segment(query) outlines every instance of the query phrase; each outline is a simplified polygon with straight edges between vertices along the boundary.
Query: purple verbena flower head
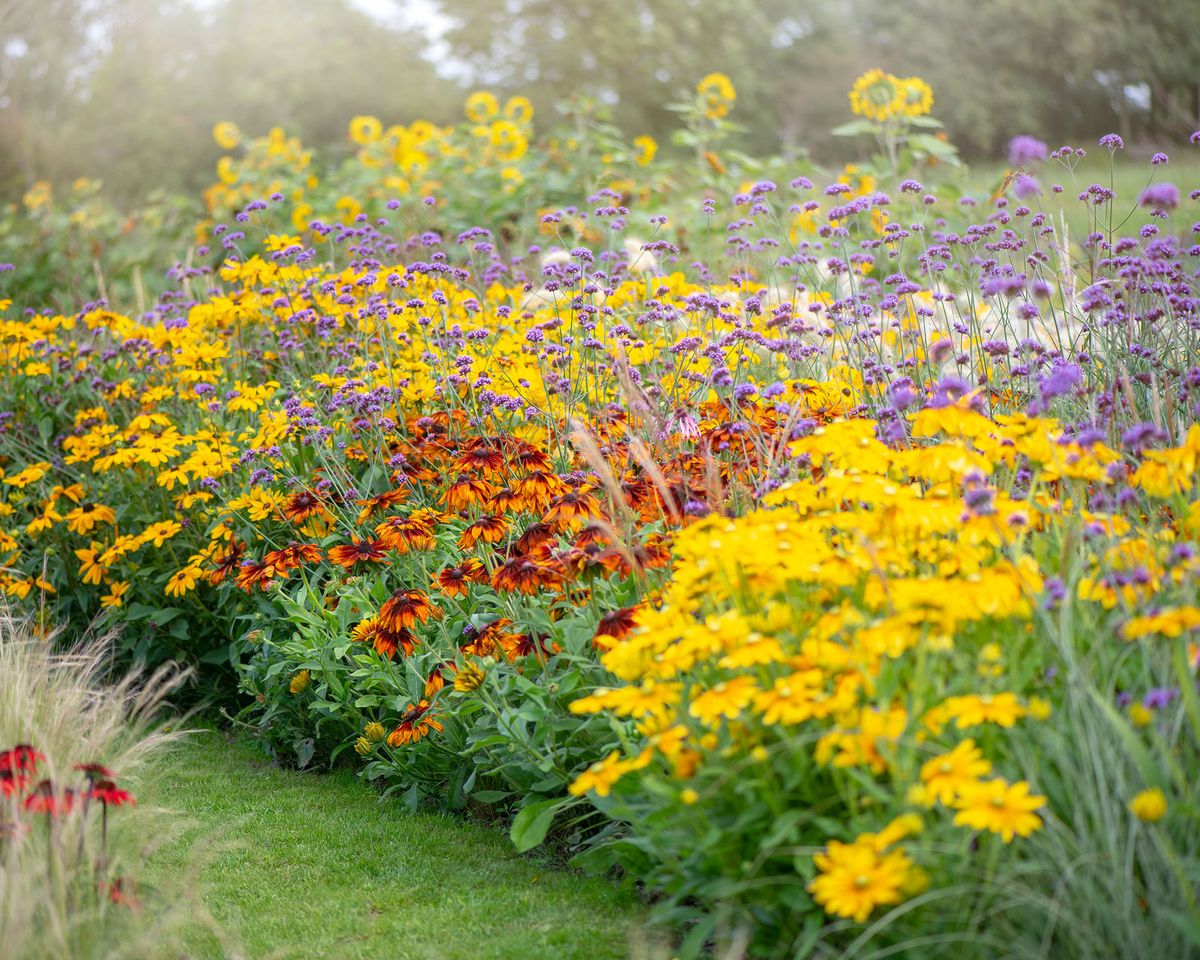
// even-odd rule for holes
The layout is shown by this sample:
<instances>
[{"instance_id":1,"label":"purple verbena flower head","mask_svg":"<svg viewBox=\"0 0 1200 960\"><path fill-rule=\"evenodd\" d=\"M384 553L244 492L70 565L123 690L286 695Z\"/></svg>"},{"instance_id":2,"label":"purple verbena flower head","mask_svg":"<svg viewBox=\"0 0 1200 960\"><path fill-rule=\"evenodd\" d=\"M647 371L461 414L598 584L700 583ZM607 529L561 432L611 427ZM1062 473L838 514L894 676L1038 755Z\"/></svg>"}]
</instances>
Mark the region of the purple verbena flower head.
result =
<instances>
[{"instance_id":1,"label":"purple verbena flower head","mask_svg":"<svg viewBox=\"0 0 1200 960\"><path fill-rule=\"evenodd\" d=\"M1180 201L1180 192L1174 184L1165 182L1151 185L1144 189L1139 199L1140 206L1158 210L1171 210L1176 208Z\"/></svg>"},{"instance_id":2,"label":"purple verbena flower head","mask_svg":"<svg viewBox=\"0 0 1200 960\"><path fill-rule=\"evenodd\" d=\"M1028 135L1017 135L1009 142L1009 165L1016 166L1030 164L1044 161L1047 156L1047 147L1046 143Z\"/></svg>"}]
</instances>

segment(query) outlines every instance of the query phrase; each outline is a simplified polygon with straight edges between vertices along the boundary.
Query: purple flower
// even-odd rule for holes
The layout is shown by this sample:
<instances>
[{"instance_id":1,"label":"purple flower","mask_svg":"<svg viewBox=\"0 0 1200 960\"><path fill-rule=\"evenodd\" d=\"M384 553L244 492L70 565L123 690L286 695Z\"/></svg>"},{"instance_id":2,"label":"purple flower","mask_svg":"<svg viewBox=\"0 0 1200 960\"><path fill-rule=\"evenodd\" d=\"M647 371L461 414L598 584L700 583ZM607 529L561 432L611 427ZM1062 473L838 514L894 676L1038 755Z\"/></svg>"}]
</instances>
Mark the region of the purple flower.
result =
<instances>
[{"instance_id":1,"label":"purple flower","mask_svg":"<svg viewBox=\"0 0 1200 960\"><path fill-rule=\"evenodd\" d=\"M1161 210L1171 210L1177 207L1180 201L1180 194L1178 188L1173 184L1164 182L1147 186L1141 195L1139 200L1140 206Z\"/></svg>"},{"instance_id":2,"label":"purple flower","mask_svg":"<svg viewBox=\"0 0 1200 960\"><path fill-rule=\"evenodd\" d=\"M1012 167L1044 161L1047 156L1047 144L1031 136L1025 135L1017 135L1009 142L1009 163Z\"/></svg>"},{"instance_id":3,"label":"purple flower","mask_svg":"<svg viewBox=\"0 0 1200 960\"><path fill-rule=\"evenodd\" d=\"M1026 174L1021 174L1016 179L1013 185L1013 193L1016 198L1022 200L1028 199L1041 193L1041 186L1035 178Z\"/></svg>"},{"instance_id":4,"label":"purple flower","mask_svg":"<svg viewBox=\"0 0 1200 960\"><path fill-rule=\"evenodd\" d=\"M1125 145L1122 137L1114 133L1109 133L1100 138L1099 144L1107 148L1112 152L1114 152L1119 149L1123 149Z\"/></svg>"},{"instance_id":5,"label":"purple flower","mask_svg":"<svg viewBox=\"0 0 1200 960\"><path fill-rule=\"evenodd\" d=\"M1075 363L1059 363L1039 379L1039 389L1043 398L1047 400L1070 392L1078 386L1082 377L1080 368Z\"/></svg>"}]
</instances>

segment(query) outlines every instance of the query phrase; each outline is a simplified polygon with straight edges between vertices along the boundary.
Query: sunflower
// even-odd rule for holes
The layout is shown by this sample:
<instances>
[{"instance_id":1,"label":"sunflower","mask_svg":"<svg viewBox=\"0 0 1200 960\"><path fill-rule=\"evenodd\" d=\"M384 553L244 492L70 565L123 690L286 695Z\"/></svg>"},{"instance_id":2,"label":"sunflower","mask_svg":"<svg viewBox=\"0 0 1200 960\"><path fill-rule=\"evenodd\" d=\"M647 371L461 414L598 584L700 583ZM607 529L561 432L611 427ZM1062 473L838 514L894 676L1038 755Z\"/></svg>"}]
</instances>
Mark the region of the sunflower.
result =
<instances>
[{"instance_id":1,"label":"sunflower","mask_svg":"<svg viewBox=\"0 0 1200 960\"><path fill-rule=\"evenodd\" d=\"M388 737L388 745L395 747L415 743L432 730L440 732L444 730L443 724L429 715L430 705L429 700L421 700L416 706L409 704L401 716L396 727Z\"/></svg>"},{"instance_id":2,"label":"sunflower","mask_svg":"<svg viewBox=\"0 0 1200 960\"><path fill-rule=\"evenodd\" d=\"M349 124L348 131L351 140L362 147L381 139L383 127L380 120L376 117L362 115L353 117Z\"/></svg>"},{"instance_id":3,"label":"sunflower","mask_svg":"<svg viewBox=\"0 0 1200 960\"><path fill-rule=\"evenodd\" d=\"M387 547L381 539L364 539L352 538L350 543L335 546L329 549L328 554L330 561L346 569L361 563L377 563L386 561Z\"/></svg>"},{"instance_id":4,"label":"sunflower","mask_svg":"<svg viewBox=\"0 0 1200 960\"><path fill-rule=\"evenodd\" d=\"M495 95L487 91L476 91L467 98L464 105L464 111L468 120L476 124L484 123L497 115L499 111L499 104Z\"/></svg>"},{"instance_id":5,"label":"sunflower","mask_svg":"<svg viewBox=\"0 0 1200 960\"><path fill-rule=\"evenodd\" d=\"M719 119L727 116L736 98L736 91L729 77L722 73L713 72L707 75L698 82L696 90L702 101L705 116L711 119Z\"/></svg>"},{"instance_id":6,"label":"sunflower","mask_svg":"<svg viewBox=\"0 0 1200 960\"><path fill-rule=\"evenodd\" d=\"M857 115L879 122L884 122L903 112L905 105L905 91L901 81L880 69L876 68L866 72L857 78L849 94L852 112Z\"/></svg>"}]
</instances>

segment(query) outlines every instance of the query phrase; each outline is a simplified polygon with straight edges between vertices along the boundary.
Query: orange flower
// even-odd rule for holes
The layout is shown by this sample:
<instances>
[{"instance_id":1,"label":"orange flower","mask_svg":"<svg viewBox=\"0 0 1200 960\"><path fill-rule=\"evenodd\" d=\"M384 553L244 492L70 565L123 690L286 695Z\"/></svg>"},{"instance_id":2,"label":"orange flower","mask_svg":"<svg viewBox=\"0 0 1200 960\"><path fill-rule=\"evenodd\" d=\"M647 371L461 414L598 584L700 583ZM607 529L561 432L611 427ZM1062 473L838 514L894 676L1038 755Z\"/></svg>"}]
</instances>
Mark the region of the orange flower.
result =
<instances>
[{"instance_id":1,"label":"orange flower","mask_svg":"<svg viewBox=\"0 0 1200 960\"><path fill-rule=\"evenodd\" d=\"M605 613L601 618L595 634L595 638L606 637L618 640L623 639L629 635L636 625L636 607L627 607Z\"/></svg>"},{"instance_id":2,"label":"orange flower","mask_svg":"<svg viewBox=\"0 0 1200 960\"><path fill-rule=\"evenodd\" d=\"M428 596L422 590L396 590L382 606L379 613L379 622L389 630L398 631L414 626L419 622L424 623L441 612L430 604Z\"/></svg>"},{"instance_id":3,"label":"orange flower","mask_svg":"<svg viewBox=\"0 0 1200 960\"><path fill-rule=\"evenodd\" d=\"M282 510L284 516L295 524L299 524L317 515L325 515L326 513L322 500L315 492L304 490L293 494L285 501Z\"/></svg>"},{"instance_id":4,"label":"orange flower","mask_svg":"<svg viewBox=\"0 0 1200 960\"><path fill-rule=\"evenodd\" d=\"M504 467L504 457L502 452L498 449L485 445L485 441L476 439L467 450L462 453L456 461L456 465L460 471L474 471L487 475L494 476L502 471Z\"/></svg>"},{"instance_id":5,"label":"orange flower","mask_svg":"<svg viewBox=\"0 0 1200 960\"><path fill-rule=\"evenodd\" d=\"M356 642L370 644L378 654L389 659L394 657L398 649L402 649L405 656L411 656L418 642L417 638L407 629L389 630L382 626L377 617L371 617L359 622L351 631L351 639Z\"/></svg>"},{"instance_id":6,"label":"orange flower","mask_svg":"<svg viewBox=\"0 0 1200 960\"><path fill-rule=\"evenodd\" d=\"M267 553L263 559L263 564L272 567L277 574L285 575L291 570L301 567L307 563L312 564L320 562L323 558L323 554L319 547L312 544L302 544L291 542L286 547Z\"/></svg>"},{"instance_id":7,"label":"orange flower","mask_svg":"<svg viewBox=\"0 0 1200 960\"><path fill-rule=\"evenodd\" d=\"M543 517L542 522L561 529L568 528L588 517L600 514L599 506L591 492L594 488L588 485L583 485L576 491L569 491L551 499L549 508Z\"/></svg>"},{"instance_id":8,"label":"orange flower","mask_svg":"<svg viewBox=\"0 0 1200 960\"><path fill-rule=\"evenodd\" d=\"M448 596L463 596L467 594L467 584L472 583L484 583L488 580L486 569L482 561L476 558L472 557L464 560L460 566L445 568L436 575L433 582L435 587L439 589Z\"/></svg>"},{"instance_id":9,"label":"orange flower","mask_svg":"<svg viewBox=\"0 0 1200 960\"><path fill-rule=\"evenodd\" d=\"M393 747L415 743L432 730L440 732L444 730L443 724L429 715L430 705L427 700L422 700L415 706L410 704L402 715L396 727L388 737L388 744Z\"/></svg>"},{"instance_id":10,"label":"orange flower","mask_svg":"<svg viewBox=\"0 0 1200 960\"><path fill-rule=\"evenodd\" d=\"M455 674L458 670L453 662L443 662L433 669L425 683L424 695L427 699L433 696L439 691L444 688L449 678L446 674Z\"/></svg>"},{"instance_id":11,"label":"orange flower","mask_svg":"<svg viewBox=\"0 0 1200 960\"><path fill-rule=\"evenodd\" d=\"M498 543L503 539L508 529L508 523L502 516L490 515L481 518L468 526L463 532L459 540L459 545L463 550L472 548L478 541L482 540L486 543Z\"/></svg>"},{"instance_id":12,"label":"orange flower","mask_svg":"<svg viewBox=\"0 0 1200 960\"><path fill-rule=\"evenodd\" d=\"M396 516L383 521L375 527L375 532L386 547L403 554L415 549L430 549L435 545L433 525L415 514L408 517Z\"/></svg>"},{"instance_id":13,"label":"orange flower","mask_svg":"<svg viewBox=\"0 0 1200 960\"><path fill-rule=\"evenodd\" d=\"M265 591L276 576L276 570L273 565L266 563L261 564L251 561L246 561L239 567L235 580L236 586L248 593L255 584Z\"/></svg>"},{"instance_id":14,"label":"orange flower","mask_svg":"<svg viewBox=\"0 0 1200 960\"><path fill-rule=\"evenodd\" d=\"M520 555L500 566L492 573L492 584L495 589L507 592L518 592L528 595L533 595L541 589L554 587L562 580L561 575L553 569L538 563L528 556Z\"/></svg>"},{"instance_id":15,"label":"orange flower","mask_svg":"<svg viewBox=\"0 0 1200 960\"><path fill-rule=\"evenodd\" d=\"M523 498L508 486L498 490L490 497L487 505L490 510L500 514L512 512L519 512L524 509L525 504Z\"/></svg>"},{"instance_id":16,"label":"orange flower","mask_svg":"<svg viewBox=\"0 0 1200 960\"><path fill-rule=\"evenodd\" d=\"M362 508L357 516L356 523L361 525L371 518L378 512L384 511L405 501L408 496L407 488L399 487L374 497L355 500L356 504Z\"/></svg>"},{"instance_id":17,"label":"orange flower","mask_svg":"<svg viewBox=\"0 0 1200 960\"><path fill-rule=\"evenodd\" d=\"M538 545L554 540L554 531L546 524L539 522L535 522L525 529L522 535L513 546L517 552L526 554L531 553Z\"/></svg>"},{"instance_id":18,"label":"orange flower","mask_svg":"<svg viewBox=\"0 0 1200 960\"><path fill-rule=\"evenodd\" d=\"M360 563L376 563L385 561L387 548L381 539L371 540L352 538L350 543L336 546L329 549L328 554L330 561L346 569L350 568Z\"/></svg>"},{"instance_id":19,"label":"orange flower","mask_svg":"<svg viewBox=\"0 0 1200 960\"><path fill-rule=\"evenodd\" d=\"M545 470L536 470L525 477L517 485L517 491L530 507L546 507L554 497L570 492L570 487L556 475Z\"/></svg>"},{"instance_id":20,"label":"orange flower","mask_svg":"<svg viewBox=\"0 0 1200 960\"><path fill-rule=\"evenodd\" d=\"M234 576L238 572L241 561L246 549L246 544L236 541L231 543L221 552L212 557L215 566L207 575L207 579L210 585L216 586L230 576Z\"/></svg>"},{"instance_id":21,"label":"orange flower","mask_svg":"<svg viewBox=\"0 0 1200 960\"><path fill-rule=\"evenodd\" d=\"M487 501L495 491L494 486L487 481L480 478L465 475L461 475L446 489L441 501L451 510L461 511L471 506L480 505Z\"/></svg>"}]
</instances>

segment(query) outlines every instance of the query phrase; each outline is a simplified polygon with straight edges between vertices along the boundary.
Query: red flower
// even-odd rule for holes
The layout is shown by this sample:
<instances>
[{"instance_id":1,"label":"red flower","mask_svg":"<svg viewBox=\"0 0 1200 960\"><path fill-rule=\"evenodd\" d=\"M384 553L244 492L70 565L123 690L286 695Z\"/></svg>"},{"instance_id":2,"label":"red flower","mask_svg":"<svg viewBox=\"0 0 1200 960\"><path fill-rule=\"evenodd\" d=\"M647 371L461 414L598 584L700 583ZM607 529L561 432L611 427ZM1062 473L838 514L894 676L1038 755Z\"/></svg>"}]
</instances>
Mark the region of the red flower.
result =
<instances>
[{"instance_id":1,"label":"red flower","mask_svg":"<svg viewBox=\"0 0 1200 960\"><path fill-rule=\"evenodd\" d=\"M90 799L97 800L108 806L134 805L135 801L131 794L120 788L110 779L101 779L94 782L88 791L87 795Z\"/></svg>"},{"instance_id":2,"label":"red flower","mask_svg":"<svg viewBox=\"0 0 1200 960\"><path fill-rule=\"evenodd\" d=\"M12 796L23 792L29 780L28 775L10 770L0 769L0 796Z\"/></svg>"},{"instance_id":3,"label":"red flower","mask_svg":"<svg viewBox=\"0 0 1200 960\"><path fill-rule=\"evenodd\" d=\"M78 763L73 765L73 769L85 773L89 780L101 779L101 778L110 780L115 778L116 774L108 768L98 763Z\"/></svg>"},{"instance_id":4,"label":"red flower","mask_svg":"<svg viewBox=\"0 0 1200 960\"><path fill-rule=\"evenodd\" d=\"M45 760L44 756L29 744L19 744L7 750L0 753L0 771L7 771L15 773L31 773L35 770L38 763Z\"/></svg>"},{"instance_id":5,"label":"red flower","mask_svg":"<svg viewBox=\"0 0 1200 960\"><path fill-rule=\"evenodd\" d=\"M68 788L58 788L49 779L40 781L31 793L24 799L24 807L27 811L45 813L53 816L65 814L73 811L78 794L75 790Z\"/></svg>"}]
</instances>

